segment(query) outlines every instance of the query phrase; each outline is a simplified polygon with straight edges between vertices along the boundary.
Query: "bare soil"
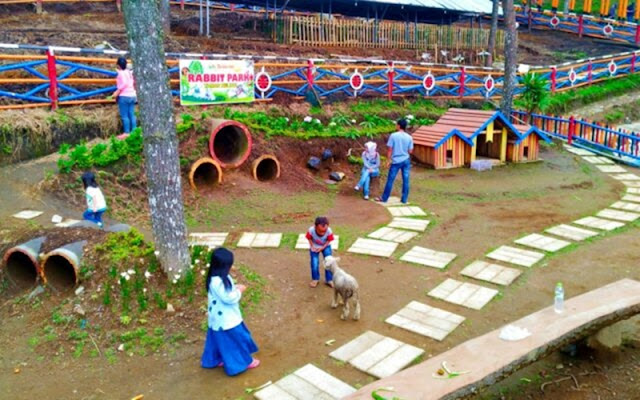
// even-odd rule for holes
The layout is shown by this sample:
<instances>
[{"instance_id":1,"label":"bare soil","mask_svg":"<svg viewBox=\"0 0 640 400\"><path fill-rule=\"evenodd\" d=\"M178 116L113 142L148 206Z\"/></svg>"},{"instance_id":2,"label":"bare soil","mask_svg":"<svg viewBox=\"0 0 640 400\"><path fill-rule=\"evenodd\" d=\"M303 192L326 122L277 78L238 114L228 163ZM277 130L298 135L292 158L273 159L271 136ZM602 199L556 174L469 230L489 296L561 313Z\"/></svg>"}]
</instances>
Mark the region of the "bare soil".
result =
<instances>
[{"instance_id":1,"label":"bare soil","mask_svg":"<svg viewBox=\"0 0 640 400\"><path fill-rule=\"evenodd\" d=\"M363 317L360 322L339 321L339 311L328 308L331 292L327 287L308 288L308 255L303 251L293 251L290 243L276 250L234 250L239 264L247 265L267 280L268 295L245 319L260 347L261 367L231 379L219 370L202 370L198 364L204 336L198 325L205 316L201 308L204 299L177 307L175 315L155 311L151 320L184 333L187 338L180 346L143 356L117 352L114 365L103 358L72 357L73 343L63 342L58 346L29 347L28 340L50 322L52 310L64 301L47 293L38 308L5 300L1 306L0 346L5 349L0 355L0 385L12 399L40 397L78 399L129 398L142 393L146 397L163 399L211 396L222 399L251 398L243 394L244 388L258 386L311 362L352 385L366 384L373 379L347 365L332 361L327 355L333 349L324 343L333 338L337 347L369 329L426 349L426 358L550 304L554 282L563 281L570 297L624 277L639 279L640 251L636 245L640 232L637 225L549 258L541 265L528 270L510 287L500 288L502 296L478 312L427 298L425 293L447 277L460 278L459 270L494 247L505 244L526 233L541 231L546 227L592 213L619 198L623 188L572 155L552 148L543 148L541 163L502 167L481 174L467 169L444 171L413 169L411 201L432 213L430 230L398 251L398 256L415 244L459 255L445 272L411 265L394 258L388 260L352 255L343 251L357 236L370 231L390 220L386 210L352 193L357 171L351 170L337 192L319 187L255 184L261 194L242 192L251 184L235 175L229 177L232 190L211 195L214 204L223 193L230 203L217 206L224 211L243 203L247 196L285 201L301 189L322 200L333 227L343 237L340 254L345 268L359 280L362 291ZM605 398L608 389L631 396L636 386L626 374L634 365L637 349L615 357L560 360L574 374L595 370L595 363L606 369L609 381L595 374L578 377L583 392L573 393L568 381L546 387L543 395L537 385L522 386L519 375L496 386L487 398L508 398L591 399L594 392ZM441 343L384 324L384 319L412 300L422 301L468 317L466 322ZM314 214L304 214L305 204L287 203L288 216L274 215L275 203L260 209L253 228L294 233L302 232L311 222ZM560 355L554 355L522 372L534 382L559 379L563 376L554 369ZM87 324L101 323L104 318L87 305ZM307 154L293 155L297 169L306 172L300 162ZM86 282L87 297L91 295L98 282ZM214 230L234 229L232 221ZM543 370L546 378L532 379Z\"/></svg>"}]
</instances>

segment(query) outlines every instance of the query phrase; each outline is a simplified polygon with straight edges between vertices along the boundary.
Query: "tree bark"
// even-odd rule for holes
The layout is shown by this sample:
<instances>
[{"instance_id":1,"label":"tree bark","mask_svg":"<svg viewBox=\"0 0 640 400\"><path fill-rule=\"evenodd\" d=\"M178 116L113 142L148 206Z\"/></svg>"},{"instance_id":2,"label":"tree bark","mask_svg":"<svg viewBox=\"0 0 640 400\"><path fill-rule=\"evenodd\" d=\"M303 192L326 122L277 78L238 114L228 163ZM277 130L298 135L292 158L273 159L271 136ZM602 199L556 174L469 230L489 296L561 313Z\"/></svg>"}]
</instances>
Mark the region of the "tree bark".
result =
<instances>
[{"instance_id":1,"label":"tree bark","mask_svg":"<svg viewBox=\"0 0 640 400\"><path fill-rule=\"evenodd\" d=\"M503 114L508 118L510 118L512 108L512 104L517 81L517 36L515 12L513 0L503 0L503 11L506 25L504 50L505 52L505 66L504 75L503 94L500 107Z\"/></svg>"},{"instance_id":2,"label":"tree bark","mask_svg":"<svg viewBox=\"0 0 640 400\"><path fill-rule=\"evenodd\" d=\"M159 0L159 4L161 20L163 29L165 34L166 35L170 34L170 25L171 21L170 12L170 5L169 0Z\"/></svg>"},{"instance_id":3,"label":"tree bark","mask_svg":"<svg viewBox=\"0 0 640 400\"><path fill-rule=\"evenodd\" d=\"M123 5L130 52L133 63L136 88L138 96L144 143L144 152L152 227L158 258L165 272L178 275L188 268L191 261L186 239L186 229L184 217L177 137L173 112L173 101L169 86L169 76L165 60L162 28L157 0L124 0Z\"/></svg>"},{"instance_id":4,"label":"tree bark","mask_svg":"<svg viewBox=\"0 0 640 400\"><path fill-rule=\"evenodd\" d=\"M495 51L496 38L498 26L499 10L499 0L493 0L492 14L489 38L488 49L488 55L486 59L486 66L489 67L493 65L493 55Z\"/></svg>"}]
</instances>

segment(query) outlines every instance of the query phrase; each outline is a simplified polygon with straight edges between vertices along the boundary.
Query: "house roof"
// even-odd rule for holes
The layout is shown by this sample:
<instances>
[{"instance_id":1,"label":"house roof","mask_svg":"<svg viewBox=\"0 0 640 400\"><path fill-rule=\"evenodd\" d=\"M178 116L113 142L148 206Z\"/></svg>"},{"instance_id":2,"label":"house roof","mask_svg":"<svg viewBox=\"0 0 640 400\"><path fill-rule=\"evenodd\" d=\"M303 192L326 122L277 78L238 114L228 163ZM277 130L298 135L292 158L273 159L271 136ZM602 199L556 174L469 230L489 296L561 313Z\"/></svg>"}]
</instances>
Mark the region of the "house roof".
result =
<instances>
[{"instance_id":1,"label":"house roof","mask_svg":"<svg viewBox=\"0 0 640 400\"><path fill-rule=\"evenodd\" d=\"M420 126L412 135L415 144L436 148L436 149L449 140L452 136L457 136L470 146L473 146L473 141L467 138L462 132L455 128L451 129L443 126L432 125L430 126Z\"/></svg>"},{"instance_id":2,"label":"house roof","mask_svg":"<svg viewBox=\"0 0 640 400\"><path fill-rule=\"evenodd\" d=\"M514 125L519 129L521 138L516 141L516 145L520 143L528 136L533 133L537 135L547 143L551 143L551 139L542 131L535 126L525 125Z\"/></svg>"}]
</instances>

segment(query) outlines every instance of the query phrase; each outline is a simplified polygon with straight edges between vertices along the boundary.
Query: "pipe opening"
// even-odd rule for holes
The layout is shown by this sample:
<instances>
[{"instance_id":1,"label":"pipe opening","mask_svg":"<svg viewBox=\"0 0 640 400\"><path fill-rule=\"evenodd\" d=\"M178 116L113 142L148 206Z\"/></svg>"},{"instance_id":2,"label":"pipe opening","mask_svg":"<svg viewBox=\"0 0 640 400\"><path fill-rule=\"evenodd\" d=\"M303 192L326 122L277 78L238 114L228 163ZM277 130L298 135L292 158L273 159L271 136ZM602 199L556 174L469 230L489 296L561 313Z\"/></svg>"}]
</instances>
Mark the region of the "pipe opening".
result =
<instances>
[{"instance_id":1,"label":"pipe opening","mask_svg":"<svg viewBox=\"0 0 640 400\"><path fill-rule=\"evenodd\" d=\"M37 266L29 256L19 251L15 251L9 255L6 261L6 271L9 281L15 286L20 289L27 289L35 285L38 278L38 270Z\"/></svg>"},{"instance_id":2,"label":"pipe opening","mask_svg":"<svg viewBox=\"0 0 640 400\"><path fill-rule=\"evenodd\" d=\"M270 181L274 180L278 178L280 174L280 168L279 163L275 157L271 156L262 156L254 162L253 171L254 179L263 182Z\"/></svg>"},{"instance_id":3,"label":"pipe opening","mask_svg":"<svg viewBox=\"0 0 640 400\"><path fill-rule=\"evenodd\" d=\"M215 160L208 158L204 158L197 160L192 166L189 175L189 180L191 187L195 190L210 189L222 182L222 171L219 165Z\"/></svg>"},{"instance_id":4,"label":"pipe opening","mask_svg":"<svg viewBox=\"0 0 640 400\"><path fill-rule=\"evenodd\" d=\"M43 265L43 275L45 276L47 284L53 288L60 291L65 291L73 289L76 285L77 279L76 271L72 262L62 255L53 254L47 257Z\"/></svg>"},{"instance_id":5,"label":"pipe opening","mask_svg":"<svg viewBox=\"0 0 640 400\"><path fill-rule=\"evenodd\" d=\"M216 132L212 134L210 146L211 155L221 163L225 167L236 167L243 163L248 156L250 149L250 139L247 132L241 126L235 125L227 125L222 127Z\"/></svg>"}]
</instances>

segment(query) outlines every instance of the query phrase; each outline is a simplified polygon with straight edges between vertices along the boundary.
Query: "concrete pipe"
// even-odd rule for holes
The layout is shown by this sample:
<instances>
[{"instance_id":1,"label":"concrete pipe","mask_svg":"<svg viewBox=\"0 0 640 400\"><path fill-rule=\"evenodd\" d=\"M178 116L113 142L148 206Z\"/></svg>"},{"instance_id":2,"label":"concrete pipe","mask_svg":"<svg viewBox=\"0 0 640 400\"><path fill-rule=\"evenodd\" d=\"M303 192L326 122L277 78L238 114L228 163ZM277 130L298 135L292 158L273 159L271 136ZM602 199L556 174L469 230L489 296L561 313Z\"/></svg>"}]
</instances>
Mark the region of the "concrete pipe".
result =
<instances>
[{"instance_id":1,"label":"concrete pipe","mask_svg":"<svg viewBox=\"0 0 640 400\"><path fill-rule=\"evenodd\" d=\"M44 255L42 262L42 275L45 283L58 291L67 291L73 289L77 284L79 280L79 272L81 261L83 254L83 248L87 243L87 241L78 241L55 249Z\"/></svg>"},{"instance_id":2,"label":"concrete pipe","mask_svg":"<svg viewBox=\"0 0 640 400\"><path fill-rule=\"evenodd\" d=\"M39 237L11 248L5 252L3 259L5 267L5 272L10 282L17 287L21 289L26 289L34 286L37 281L40 274L40 269L38 261L38 256L45 237Z\"/></svg>"},{"instance_id":3,"label":"concrete pipe","mask_svg":"<svg viewBox=\"0 0 640 400\"><path fill-rule=\"evenodd\" d=\"M209 151L212 158L217 161L222 168L237 168L245 162L250 155L252 144L252 138L250 133L246 126L236 121L228 120L214 119L212 122L212 131L209 142Z\"/></svg>"},{"instance_id":4,"label":"concrete pipe","mask_svg":"<svg viewBox=\"0 0 640 400\"><path fill-rule=\"evenodd\" d=\"M278 160L275 156L271 155L263 155L253 161L252 167L252 171L254 179L262 182L271 181L280 178L280 164Z\"/></svg>"},{"instance_id":5,"label":"concrete pipe","mask_svg":"<svg viewBox=\"0 0 640 400\"><path fill-rule=\"evenodd\" d=\"M189 183L194 190L209 188L221 183L223 174L219 163L211 158L205 157L196 161L192 166L189 175Z\"/></svg>"}]
</instances>

